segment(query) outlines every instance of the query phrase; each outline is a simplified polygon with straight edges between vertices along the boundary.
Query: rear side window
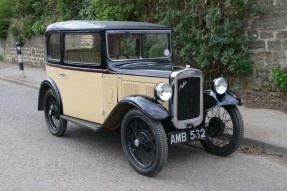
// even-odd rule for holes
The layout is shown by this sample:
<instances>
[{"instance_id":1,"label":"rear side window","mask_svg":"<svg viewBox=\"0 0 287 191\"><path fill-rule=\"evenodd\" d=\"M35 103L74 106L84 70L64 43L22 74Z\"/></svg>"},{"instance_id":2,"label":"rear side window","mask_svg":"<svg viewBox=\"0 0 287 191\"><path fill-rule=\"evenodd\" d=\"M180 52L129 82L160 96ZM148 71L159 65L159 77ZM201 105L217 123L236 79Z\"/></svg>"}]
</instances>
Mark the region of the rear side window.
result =
<instances>
[{"instance_id":1,"label":"rear side window","mask_svg":"<svg viewBox=\"0 0 287 191\"><path fill-rule=\"evenodd\" d=\"M49 59L58 60L60 60L60 35L58 32L57 34L53 34L49 35L48 42L48 55Z\"/></svg>"},{"instance_id":2,"label":"rear side window","mask_svg":"<svg viewBox=\"0 0 287 191\"><path fill-rule=\"evenodd\" d=\"M98 33L87 33L83 34L77 33L68 34L68 32L65 36L65 61L72 62L81 63L85 63L100 64L101 62L101 53L100 38L100 34Z\"/></svg>"}]
</instances>

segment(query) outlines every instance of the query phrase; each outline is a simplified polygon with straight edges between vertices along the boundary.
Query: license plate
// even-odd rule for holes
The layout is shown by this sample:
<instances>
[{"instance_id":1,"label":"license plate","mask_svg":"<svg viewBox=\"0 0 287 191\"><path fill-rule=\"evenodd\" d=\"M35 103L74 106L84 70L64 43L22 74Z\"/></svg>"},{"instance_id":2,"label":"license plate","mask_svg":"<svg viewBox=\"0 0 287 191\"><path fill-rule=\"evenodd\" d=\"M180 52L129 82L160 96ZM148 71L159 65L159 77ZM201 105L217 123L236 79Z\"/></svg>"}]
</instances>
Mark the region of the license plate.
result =
<instances>
[{"instance_id":1,"label":"license plate","mask_svg":"<svg viewBox=\"0 0 287 191\"><path fill-rule=\"evenodd\" d=\"M169 144L171 145L188 142L195 141L199 139L207 137L206 136L206 131L204 127L199 127L201 128L195 128L187 129L183 131L177 132L169 133L168 138L169 136Z\"/></svg>"}]
</instances>

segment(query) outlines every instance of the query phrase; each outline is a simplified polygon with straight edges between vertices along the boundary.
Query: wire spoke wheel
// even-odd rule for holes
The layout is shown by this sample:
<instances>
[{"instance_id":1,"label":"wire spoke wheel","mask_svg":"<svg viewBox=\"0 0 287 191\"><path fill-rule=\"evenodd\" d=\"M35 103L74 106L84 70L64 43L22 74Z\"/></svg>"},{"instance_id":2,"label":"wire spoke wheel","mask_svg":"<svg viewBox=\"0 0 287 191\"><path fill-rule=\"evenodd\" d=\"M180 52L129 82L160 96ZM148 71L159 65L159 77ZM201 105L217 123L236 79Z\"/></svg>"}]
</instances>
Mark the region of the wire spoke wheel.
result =
<instances>
[{"instance_id":1,"label":"wire spoke wheel","mask_svg":"<svg viewBox=\"0 0 287 191\"><path fill-rule=\"evenodd\" d=\"M244 127L242 118L236 106L223 106L214 108L206 113L205 114L203 123L207 129L207 136L205 140L201 140L202 145L204 146L206 150L213 154L221 156L226 156L233 153L239 146L242 140L243 136Z\"/></svg>"},{"instance_id":2,"label":"wire spoke wheel","mask_svg":"<svg viewBox=\"0 0 287 191\"><path fill-rule=\"evenodd\" d=\"M166 135L161 123L159 121L155 121L147 117L140 111L136 109L132 109L125 116L123 120L121 132L122 146L126 156L132 167L139 173L143 175L149 176L153 176L159 172L163 167L167 160L168 148Z\"/></svg>"},{"instance_id":3,"label":"wire spoke wheel","mask_svg":"<svg viewBox=\"0 0 287 191\"><path fill-rule=\"evenodd\" d=\"M153 164L156 157L156 149L154 136L149 127L141 118L133 118L128 125L127 130L128 147L129 151L135 160L137 164L143 168L147 168L151 166Z\"/></svg>"},{"instance_id":4,"label":"wire spoke wheel","mask_svg":"<svg viewBox=\"0 0 287 191\"><path fill-rule=\"evenodd\" d=\"M44 112L47 125L51 133L56 136L61 136L65 133L67 124L67 121L64 120L60 118L61 112L59 102L56 97L53 91L51 90L52 89L48 90L45 96L45 99Z\"/></svg>"},{"instance_id":5,"label":"wire spoke wheel","mask_svg":"<svg viewBox=\"0 0 287 191\"><path fill-rule=\"evenodd\" d=\"M51 123L51 128L56 131L59 129L60 122L59 109L56 103L56 101L54 97L52 96L51 95L48 99L48 103L47 107L48 111L46 111L48 114L48 118L50 125Z\"/></svg>"}]
</instances>

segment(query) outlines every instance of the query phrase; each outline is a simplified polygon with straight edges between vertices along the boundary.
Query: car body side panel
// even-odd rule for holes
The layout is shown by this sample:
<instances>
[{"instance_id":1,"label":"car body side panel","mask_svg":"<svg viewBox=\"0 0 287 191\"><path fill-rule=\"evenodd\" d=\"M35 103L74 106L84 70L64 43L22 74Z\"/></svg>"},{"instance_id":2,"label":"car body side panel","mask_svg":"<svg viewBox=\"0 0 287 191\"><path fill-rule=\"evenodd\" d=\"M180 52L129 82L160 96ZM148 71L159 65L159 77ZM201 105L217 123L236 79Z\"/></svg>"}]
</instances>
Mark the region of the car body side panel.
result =
<instances>
[{"instance_id":1,"label":"car body side panel","mask_svg":"<svg viewBox=\"0 0 287 191\"><path fill-rule=\"evenodd\" d=\"M114 74L103 74L103 100L104 106L103 104L104 110L104 118L106 119L107 117L114 108L116 105L118 101L117 100L117 76ZM99 93L101 92L99 88Z\"/></svg>"},{"instance_id":2,"label":"car body side panel","mask_svg":"<svg viewBox=\"0 0 287 191\"><path fill-rule=\"evenodd\" d=\"M154 88L158 83L163 82L169 83L169 78L148 77L144 76L138 76L126 75L119 74L117 75L118 91L118 100L122 100L125 97L131 95L144 95L150 97L154 97ZM168 102L160 102L162 103L164 107L168 109Z\"/></svg>"},{"instance_id":3,"label":"car body side panel","mask_svg":"<svg viewBox=\"0 0 287 191\"><path fill-rule=\"evenodd\" d=\"M103 73L84 71L80 71L63 68L47 66L46 69L48 77L52 78L56 83L59 89L62 98L63 106L63 114L73 117L97 123L103 123L104 119L103 99L103 95L102 91L98 91L103 89L102 77Z\"/></svg>"}]
</instances>

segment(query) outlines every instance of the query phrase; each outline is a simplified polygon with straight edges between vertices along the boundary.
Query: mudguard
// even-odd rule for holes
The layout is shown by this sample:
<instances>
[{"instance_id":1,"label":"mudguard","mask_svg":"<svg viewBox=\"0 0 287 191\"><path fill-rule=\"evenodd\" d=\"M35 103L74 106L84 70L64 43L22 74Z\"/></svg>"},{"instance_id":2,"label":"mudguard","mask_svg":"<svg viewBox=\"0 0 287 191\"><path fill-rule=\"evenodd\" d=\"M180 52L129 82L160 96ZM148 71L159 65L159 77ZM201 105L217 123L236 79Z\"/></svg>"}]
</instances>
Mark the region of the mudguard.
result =
<instances>
[{"instance_id":1,"label":"mudguard","mask_svg":"<svg viewBox=\"0 0 287 191\"><path fill-rule=\"evenodd\" d=\"M155 120L162 120L168 117L169 116L169 112L159 103L155 100L149 97L141 95L131 95L133 96L128 96L124 98L119 102L118 103L108 116L103 124L103 128L106 129L112 129L110 130L116 129L120 125L122 120L124 116L130 109L135 108L139 109L142 113L146 115L146 116Z\"/></svg>"},{"instance_id":2,"label":"mudguard","mask_svg":"<svg viewBox=\"0 0 287 191\"><path fill-rule=\"evenodd\" d=\"M59 90L56 84L51 78L47 78L41 83L39 91L38 100L38 111L40 111L44 110L44 103L45 95L48 89L52 89L54 92L56 96L58 101L59 101L60 108L62 109L62 102ZM62 111L61 112L62 114Z\"/></svg>"},{"instance_id":3,"label":"mudguard","mask_svg":"<svg viewBox=\"0 0 287 191\"><path fill-rule=\"evenodd\" d=\"M226 105L241 105L241 101L239 97L233 92L229 90L225 93L221 95L215 93L211 90L205 90L203 96L204 112L206 112L214 108L215 107Z\"/></svg>"}]
</instances>

